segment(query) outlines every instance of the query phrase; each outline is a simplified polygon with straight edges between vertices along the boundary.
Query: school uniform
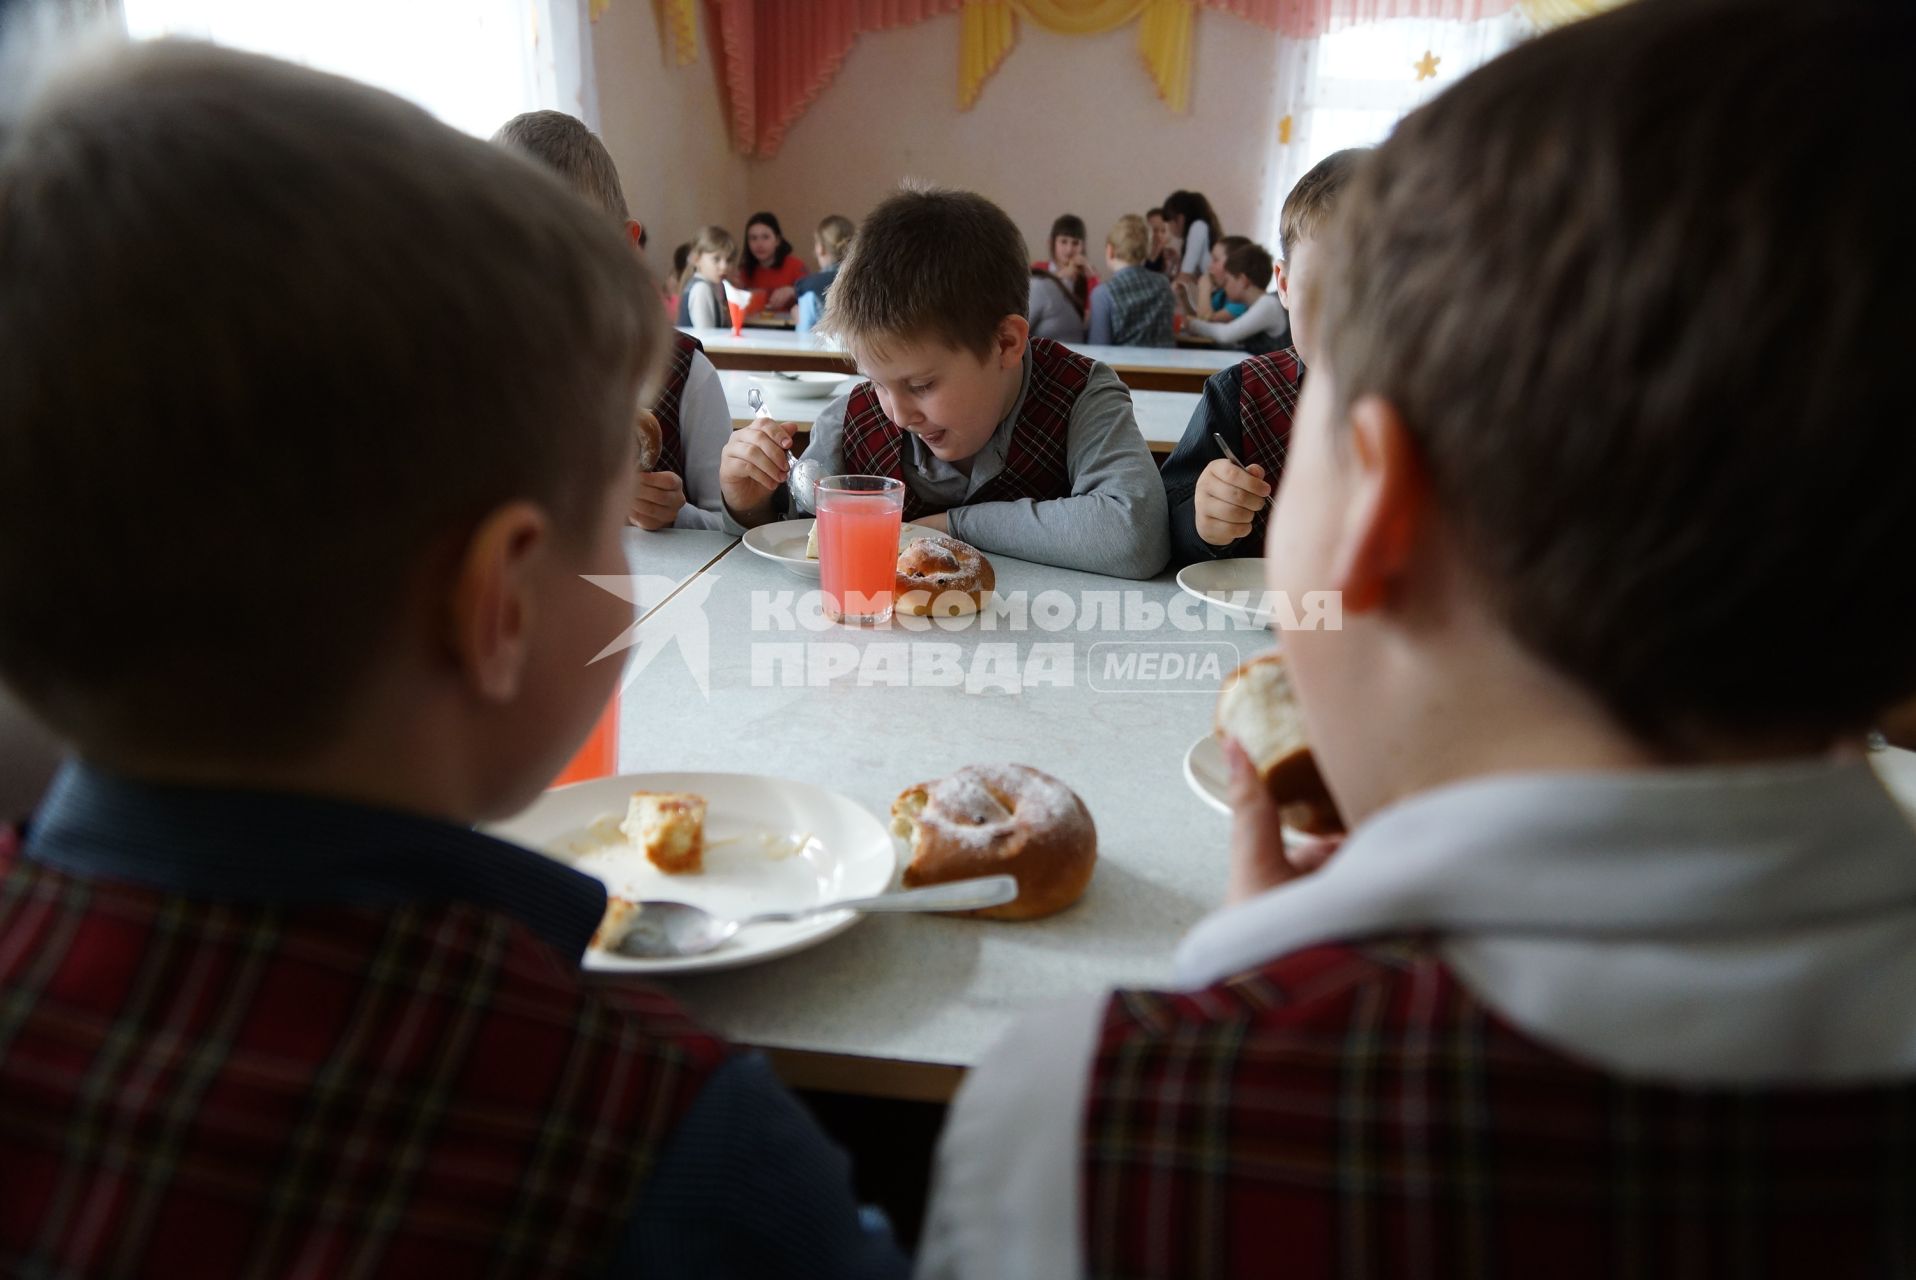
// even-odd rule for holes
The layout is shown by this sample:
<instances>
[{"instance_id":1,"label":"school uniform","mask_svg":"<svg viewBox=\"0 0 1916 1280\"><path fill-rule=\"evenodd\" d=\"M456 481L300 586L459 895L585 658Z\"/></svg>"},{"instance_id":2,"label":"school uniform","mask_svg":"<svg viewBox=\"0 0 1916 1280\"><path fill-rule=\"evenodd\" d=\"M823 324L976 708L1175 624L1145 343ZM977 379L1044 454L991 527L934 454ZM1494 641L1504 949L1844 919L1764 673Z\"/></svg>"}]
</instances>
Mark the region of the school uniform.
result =
<instances>
[{"instance_id":1,"label":"school uniform","mask_svg":"<svg viewBox=\"0 0 1916 1280\"><path fill-rule=\"evenodd\" d=\"M1168 347L1174 344L1175 296L1169 281L1138 264L1121 268L1092 298L1089 342L1093 344Z\"/></svg>"},{"instance_id":2,"label":"school uniform","mask_svg":"<svg viewBox=\"0 0 1916 1280\"><path fill-rule=\"evenodd\" d=\"M1120 991L1056 1006L1023 1020L968 1078L947 1123L918 1274L924 1277L1402 1277L1818 1276L1830 1280L1907 1274L1916 1251L1916 883L1916 830L1864 761L1824 759L1749 767L1499 776L1457 783L1402 800L1364 823L1320 872L1209 916L1178 950L1176 991Z\"/></svg>"},{"instance_id":3,"label":"school uniform","mask_svg":"<svg viewBox=\"0 0 1916 1280\"><path fill-rule=\"evenodd\" d=\"M585 982L578 963L607 900L599 882L534 852L432 819L313 798L150 785L74 765L62 774L20 845L0 839L0 1274L573 1276L655 1274L899 1275L905 1265L884 1230L862 1222L850 1196L847 1164L755 1055L742 1055L693 1025L667 996L639 985Z\"/></svg>"},{"instance_id":4,"label":"school uniform","mask_svg":"<svg viewBox=\"0 0 1916 1280\"><path fill-rule=\"evenodd\" d=\"M675 528L717 530L722 524L722 504L718 484L719 459L732 431L731 412L717 373L696 337L676 331L661 390L652 410L660 425L661 447L657 471L669 471L682 479L686 501L674 521Z\"/></svg>"},{"instance_id":5,"label":"school uniform","mask_svg":"<svg viewBox=\"0 0 1916 1280\"><path fill-rule=\"evenodd\" d=\"M730 311L722 286L695 275L687 282L679 300L676 323L679 328L717 328L730 326Z\"/></svg>"},{"instance_id":6,"label":"school uniform","mask_svg":"<svg viewBox=\"0 0 1916 1280\"><path fill-rule=\"evenodd\" d=\"M1017 400L966 470L939 459L915 436L889 421L868 381L825 407L813 425L805 457L819 461L822 474L873 474L898 478L906 484L905 520L944 512L952 535L985 551L1115 577L1149 578L1163 568L1169 553L1163 487L1133 414L1128 390L1109 368L1048 340L1032 339L1027 346ZM728 511L725 526L737 535L744 531ZM774 505L783 509L785 490L775 493Z\"/></svg>"},{"instance_id":7,"label":"school uniform","mask_svg":"<svg viewBox=\"0 0 1916 1280\"><path fill-rule=\"evenodd\" d=\"M1196 531L1195 490L1206 467L1224 456L1213 437L1220 434L1245 466L1261 465L1267 481L1275 486L1281 476L1294 417L1301 394L1304 369L1294 349L1249 358L1210 377L1186 431L1161 472L1171 524L1172 561L1180 567L1201 560L1262 555L1270 508L1269 502L1254 516L1249 533L1234 542L1215 546L1204 541Z\"/></svg>"}]
</instances>

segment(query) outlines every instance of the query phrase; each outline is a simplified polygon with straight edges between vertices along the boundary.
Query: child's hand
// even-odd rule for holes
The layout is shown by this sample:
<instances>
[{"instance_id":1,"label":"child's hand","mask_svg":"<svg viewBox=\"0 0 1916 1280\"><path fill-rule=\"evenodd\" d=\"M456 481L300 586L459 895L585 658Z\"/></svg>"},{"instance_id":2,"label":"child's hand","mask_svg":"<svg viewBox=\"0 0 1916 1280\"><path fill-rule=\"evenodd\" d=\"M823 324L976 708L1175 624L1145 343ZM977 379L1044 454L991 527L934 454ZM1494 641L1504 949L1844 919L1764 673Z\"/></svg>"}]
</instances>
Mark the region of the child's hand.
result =
<instances>
[{"instance_id":1,"label":"child's hand","mask_svg":"<svg viewBox=\"0 0 1916 1280\"><path fill-rule=\"evenodd\" d=\"M1286 847L1278 805L1274 803L1242 748L1234 740L1226 739L1222 748L1230 773L1229 799L1234 813L1226 902L1237 903L1310 874L1325 864L1340 845L1341 840L1313 840Z\"/></svg>"},{"instance_id":2,"label":"child's hand","mask_svg":"<svg viewBox=\"0 0 1916 1280\"><path fill-rule=\"evenodd\" d=\"M639 473L630 515L631 522L646 530L657 530L671 527L685 502L683 482L677 474L669 471Z\"/></svg>"},{"instance_id":3,"label":"child's hand","mask_svg":"<svg viewBox=\"0 0 1916 1280\"><path fill-rule=\"evenodd\" d=\"M796 294L795 289L789 286L781 286L771 292L768 298L766 309L770 311L782 311L790 309L796 303Z\"/></svg>"},{"instance_id":4,"label":"child's hand","mask_svg":"<svg viewBox=\"0 0 1916 1280\"><path fill-rule=\"evenodd\" d=\"M723 501L740 523L749 526L761 523L771 514L771 497L786 481L789 465L787 454L794 438L791 427L761 414L745 427L733 432L721 455L719 478Z\"/></svg>"},{"instance_id":5,"label":"child's hand","mask_svg":"<svg viewBox=\"0 0 1916 1280\"><path fill-rule=\"evenodd\" d=\"M1221 458L1210 463L1202 473L1194 494L1195 527L1200 539L1212 546L1226 546L1248 535L1255 517L1262 510L1273 491L1261 465L1254 464L1247 469L1240 468Z\"/></svg>"}]
</instances>

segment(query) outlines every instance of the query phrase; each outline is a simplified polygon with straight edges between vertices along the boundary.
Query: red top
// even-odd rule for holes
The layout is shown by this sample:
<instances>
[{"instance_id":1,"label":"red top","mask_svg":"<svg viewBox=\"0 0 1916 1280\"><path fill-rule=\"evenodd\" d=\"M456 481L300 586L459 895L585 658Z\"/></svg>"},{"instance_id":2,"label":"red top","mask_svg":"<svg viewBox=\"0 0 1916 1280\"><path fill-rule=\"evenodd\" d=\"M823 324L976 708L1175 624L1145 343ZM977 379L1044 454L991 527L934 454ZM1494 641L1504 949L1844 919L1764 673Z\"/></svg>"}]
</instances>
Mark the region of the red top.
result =
<instances>
[{"instance_id":1,"label":"red top","mask_svg":"<svg viewBox=\"0 0 1916 1280\"><path fill-rule=\"evenodd\" d=\"M767 309L769 294L779 288L793 286L808 273L806 265L795 253L787 256L782 266L776 267L759 266L751 281L751 298L745 309L747 315L756 314ZM742 268L738 279L744 284Z\"/></svg>"}]
</instances>

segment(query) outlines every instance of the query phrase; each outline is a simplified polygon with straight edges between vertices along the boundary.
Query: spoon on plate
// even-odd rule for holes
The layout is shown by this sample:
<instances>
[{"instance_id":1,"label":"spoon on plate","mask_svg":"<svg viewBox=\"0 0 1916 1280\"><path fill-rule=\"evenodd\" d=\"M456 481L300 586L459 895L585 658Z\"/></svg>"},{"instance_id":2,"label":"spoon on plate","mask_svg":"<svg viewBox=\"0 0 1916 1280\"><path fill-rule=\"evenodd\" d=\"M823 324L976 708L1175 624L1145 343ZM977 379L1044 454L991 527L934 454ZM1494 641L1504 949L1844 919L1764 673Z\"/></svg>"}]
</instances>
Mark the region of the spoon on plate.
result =
<instances>
[{"instance_id":1,"label":"spoon on plate","mask_svg":"<svg viewBox=\"0 0 1916 1280\"><path fill-rule=\"evenodd\" d=\"M814 491L818 476L819 464L816 460L797 458L787 449L788 471L787 483L795 509L808 514L814 511ZM748 389L748 403L757 416L768 416L760 388L755 385Z\"/></svg>"},{"instance_id":2,"label":"spoon on plate","mask_svg":"<svg viewBox=\"0 0 1916 1280\"><path fill-rule=\"evenodd\" d=\"M614 948L619 954L638 959L670 959L690 957L713 951L748 925L795 922L828 912L850 910L866 913L968 910L1000 905L1017 897L1017 880L1009 875L994 875L858 899L828 902L790 911L760 913L736 919L717 916L691 904L661 900L640 902L633 926Z\"/></svg>"}]
</instances>

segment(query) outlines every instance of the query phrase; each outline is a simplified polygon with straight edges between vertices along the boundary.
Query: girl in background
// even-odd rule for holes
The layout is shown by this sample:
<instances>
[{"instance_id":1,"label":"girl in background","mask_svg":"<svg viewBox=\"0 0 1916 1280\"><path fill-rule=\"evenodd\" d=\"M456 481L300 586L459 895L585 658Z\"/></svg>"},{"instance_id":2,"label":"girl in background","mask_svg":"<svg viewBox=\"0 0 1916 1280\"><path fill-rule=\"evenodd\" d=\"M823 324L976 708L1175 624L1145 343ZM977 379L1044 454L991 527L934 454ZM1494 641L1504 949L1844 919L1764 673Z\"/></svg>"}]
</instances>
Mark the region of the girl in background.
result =
<instances>
[{"instance_id":1,"label":"girl in background","mask_svg":"<svg viewBox=\"0 0 1916 1280\"><path fill-rule=\"evenodd\" d=\"M724 281L738 259L737 243L723 227L709 226L702 228L691 247L689 264L682 281L676 321L682 327L705 328L729 327L729 312L724 293Z\"/></svg>"},{"instance_id":2,"label":"girl in background","mask_svg":"<svg viewBox=\"0 0 1916 1280\"><path fill-rule=\"evenodd\" d=\"M793 254L792 246L785 240L778 220L772 212L763 211L753 214L746 226L745 252L736 282L753 294L745 309L747 316L764 311L780 313L789 311L796 302L795 284L808 273L805 263Z\"/></svg>"}]
</instances>

